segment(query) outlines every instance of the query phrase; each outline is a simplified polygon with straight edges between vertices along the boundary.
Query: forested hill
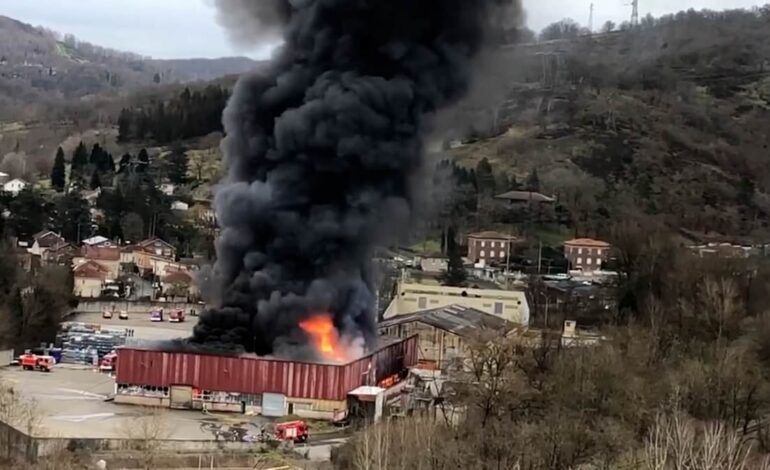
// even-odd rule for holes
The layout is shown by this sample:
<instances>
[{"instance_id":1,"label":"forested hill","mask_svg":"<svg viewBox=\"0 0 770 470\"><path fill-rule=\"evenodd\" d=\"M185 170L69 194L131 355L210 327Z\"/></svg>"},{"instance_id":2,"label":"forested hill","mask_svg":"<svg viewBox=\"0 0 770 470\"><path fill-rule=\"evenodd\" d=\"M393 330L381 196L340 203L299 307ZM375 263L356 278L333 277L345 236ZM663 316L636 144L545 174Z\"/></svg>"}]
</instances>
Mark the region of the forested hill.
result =
<instances>
[{"instance_id":1,"label":"forested hill","mask_svg":"<svg viewBox=\"0 0 770 470\"><path fill-rule=\"evenodd\" d=\"M546 28L557 35L538 45L508 48L498 52L490 78L508 83L491 97L486 83L448 119L466 144L444 152L462 166L474 168L486 158L501 181L522 180L536 172L540 191L557 195L576 225L575 231L587 235L600 235L610 221L637 214L659 215L672 227L734 235L767 237L770 214L770 49L770 6L752 11L702 12L690 11L658 19L644 18L639 27L590 36L578 36L580 28L562 27ZM513 189L507 185L495 191Z\"/></svg>"},{"instance_id":2,"label":"forested hill","mask_svg":"<svg viewBox=\"0 0 770 470\"><path fill-rule=\"evenodd\" d=\"M258 63L247 58L156 60L130 53L111 50L78 40L74 37L35 27L4 16L0 16L0 121L24 116L25 109L40 103L54 101L65 102L95 95L101 96L139 89L144 87L201 80L210 80L230 74L239 74L254 68Z\"/></svg>"}]
</instances>

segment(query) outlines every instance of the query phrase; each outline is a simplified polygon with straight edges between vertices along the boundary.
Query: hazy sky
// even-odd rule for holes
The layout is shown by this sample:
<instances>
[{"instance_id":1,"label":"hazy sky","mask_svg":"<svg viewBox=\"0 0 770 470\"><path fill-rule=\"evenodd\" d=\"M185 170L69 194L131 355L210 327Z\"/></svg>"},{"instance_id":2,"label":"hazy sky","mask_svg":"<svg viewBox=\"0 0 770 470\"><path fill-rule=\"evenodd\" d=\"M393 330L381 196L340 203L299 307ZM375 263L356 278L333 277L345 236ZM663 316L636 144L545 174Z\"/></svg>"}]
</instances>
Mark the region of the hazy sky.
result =
<instances>
[{"instance_id":1,"label":"hazy sky","mask_svg":"<svg viewBox=\"0 0 770 470\"><path fill-rule=\"evenodd\" d=\"M259 55L259 49L243 50L232 46L216 22L214 10L208 0L0 0L0 13L35 25L40 25L65 33L71 33L82 39L99 45L161 58L212 57L231 55ZM523 0L527 10L529 27L537 31L547 24L569 16L585 26L588 21L589 6L592 1L595 5L594 24L596 28L607 20L619 22L630 18L630 0ZM656 16L691 8L719 9L749 7L766 3L770 0L640 0L640 15L651 13Z\"/></svg>"}]
</instances>

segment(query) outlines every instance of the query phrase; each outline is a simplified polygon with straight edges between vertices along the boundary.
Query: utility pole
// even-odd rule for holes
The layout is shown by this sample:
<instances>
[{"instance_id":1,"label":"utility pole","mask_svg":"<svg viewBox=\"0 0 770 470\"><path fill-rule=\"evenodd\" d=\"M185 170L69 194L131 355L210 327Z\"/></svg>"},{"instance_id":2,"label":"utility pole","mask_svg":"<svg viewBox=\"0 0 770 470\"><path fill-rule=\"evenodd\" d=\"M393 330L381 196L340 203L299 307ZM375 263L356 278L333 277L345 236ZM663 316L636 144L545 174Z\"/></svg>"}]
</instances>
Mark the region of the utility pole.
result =
<instances>
[{"instance_id":1,"label":"utility pole","mask_svg":"<svg viewBox=\"0 0 770 470\"><path fill-rule=\"evenodd\" d=\"M632 5L631 25L634 26L638 26L639 24L638 0L632 0L631 7Z\"/></svg>"},{"instance_id":2,"label":"utility pole","mask_svg":"<svg viewBox=\"0 0 770 470\"><path fill-rule=\"evenodd\" d=\"M593 33L593 21L594 7L594 3L590 3L590 10L588 24L588 28L591 33Z\"/></svg>"}]
</instances>

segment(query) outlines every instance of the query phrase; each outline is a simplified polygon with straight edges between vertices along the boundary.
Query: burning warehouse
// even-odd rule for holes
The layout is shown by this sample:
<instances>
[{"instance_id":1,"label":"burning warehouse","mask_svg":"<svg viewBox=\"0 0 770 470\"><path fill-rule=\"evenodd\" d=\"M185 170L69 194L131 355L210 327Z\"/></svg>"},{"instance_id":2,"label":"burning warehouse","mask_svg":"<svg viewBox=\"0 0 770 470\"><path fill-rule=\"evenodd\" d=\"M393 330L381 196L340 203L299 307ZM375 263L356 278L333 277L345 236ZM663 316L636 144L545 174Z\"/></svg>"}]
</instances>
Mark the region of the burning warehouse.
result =
<instances>
[{"instance_id":1,"label":"burning warehouse","mask_svg":"<svg viewBox=\"0 0 770 470\"><path fill-rule=\"evenodd\" d=\"M270 416L297 415L310 418L337 419L343 417L348 408L348 394L360 386L380 386L387 388L405 377L408 368L417 362L417 337L387 342L374 352L352 361L338 364L305 362L258 357L254 355L224 356L132 348L118 348L115 402L120 403L188 409L205 409L213 411L252 412Z\"/></svg>"},{"instance_id":2,"label":"burning warehouse","mask_svg":"<svg viewBox=\"0 0 770 470\"><path fill-rule=\"evenodd\" d=\"M217 0L221 22L238 39L257 42L279 34L282 40L268 66L238 80L223 117L226 136L221 144L227 173L217 189L214 204L221 232L216 241L217 264L199 276L200 288L209 308L202 314L186 346L169 350L122 349L118 354L116 401L163 404L190 408L209 403L224 407L253 408L269 413L331 414L342 406L348 392L363 385L379 389L416 360L416 340L411 338L382 347L378 344L371 260L376 247L397 241L413 217L414 194L423 171L423 141L436 112L458 101L468 90L474 60L504 8L519 4L510 0L375 0ZM194 354L201 350L231 351L231 357Z\"/></svg>"}]
</instances>

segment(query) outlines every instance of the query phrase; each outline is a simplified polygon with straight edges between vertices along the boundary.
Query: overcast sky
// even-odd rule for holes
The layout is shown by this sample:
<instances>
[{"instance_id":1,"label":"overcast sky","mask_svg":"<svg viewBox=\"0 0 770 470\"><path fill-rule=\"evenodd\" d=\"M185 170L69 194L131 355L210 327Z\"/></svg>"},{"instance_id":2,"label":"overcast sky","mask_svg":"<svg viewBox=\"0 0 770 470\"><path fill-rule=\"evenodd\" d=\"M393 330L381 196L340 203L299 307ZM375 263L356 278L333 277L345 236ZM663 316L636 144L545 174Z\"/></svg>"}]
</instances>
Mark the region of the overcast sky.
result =
<instances>
[{"instance_id":1,"label":"overcast sky","mask_svg":"<svg viewBox=\"0 0 770 470\"><path fill-rule=\"evenodd\" d=\"M0 0L0 14L12 17L34 25L40 25L65 33L71 33L81 39L103 46L160 58L215 57L233 55L260 56L260 48L245 50L237 48L228 42L225 35L216 22L214 10L208 0ZM630 0L524 0L529 27L537 31L546 25L565 17L570 17L587 26L590 3L595 4L594 23L596 28L607 20L620 22L630 17ZM745 8L766 3L770 0L640 0L640 16L650 13L656 16L689 8L708 9Z\"/></svg>"}]
</instances>

